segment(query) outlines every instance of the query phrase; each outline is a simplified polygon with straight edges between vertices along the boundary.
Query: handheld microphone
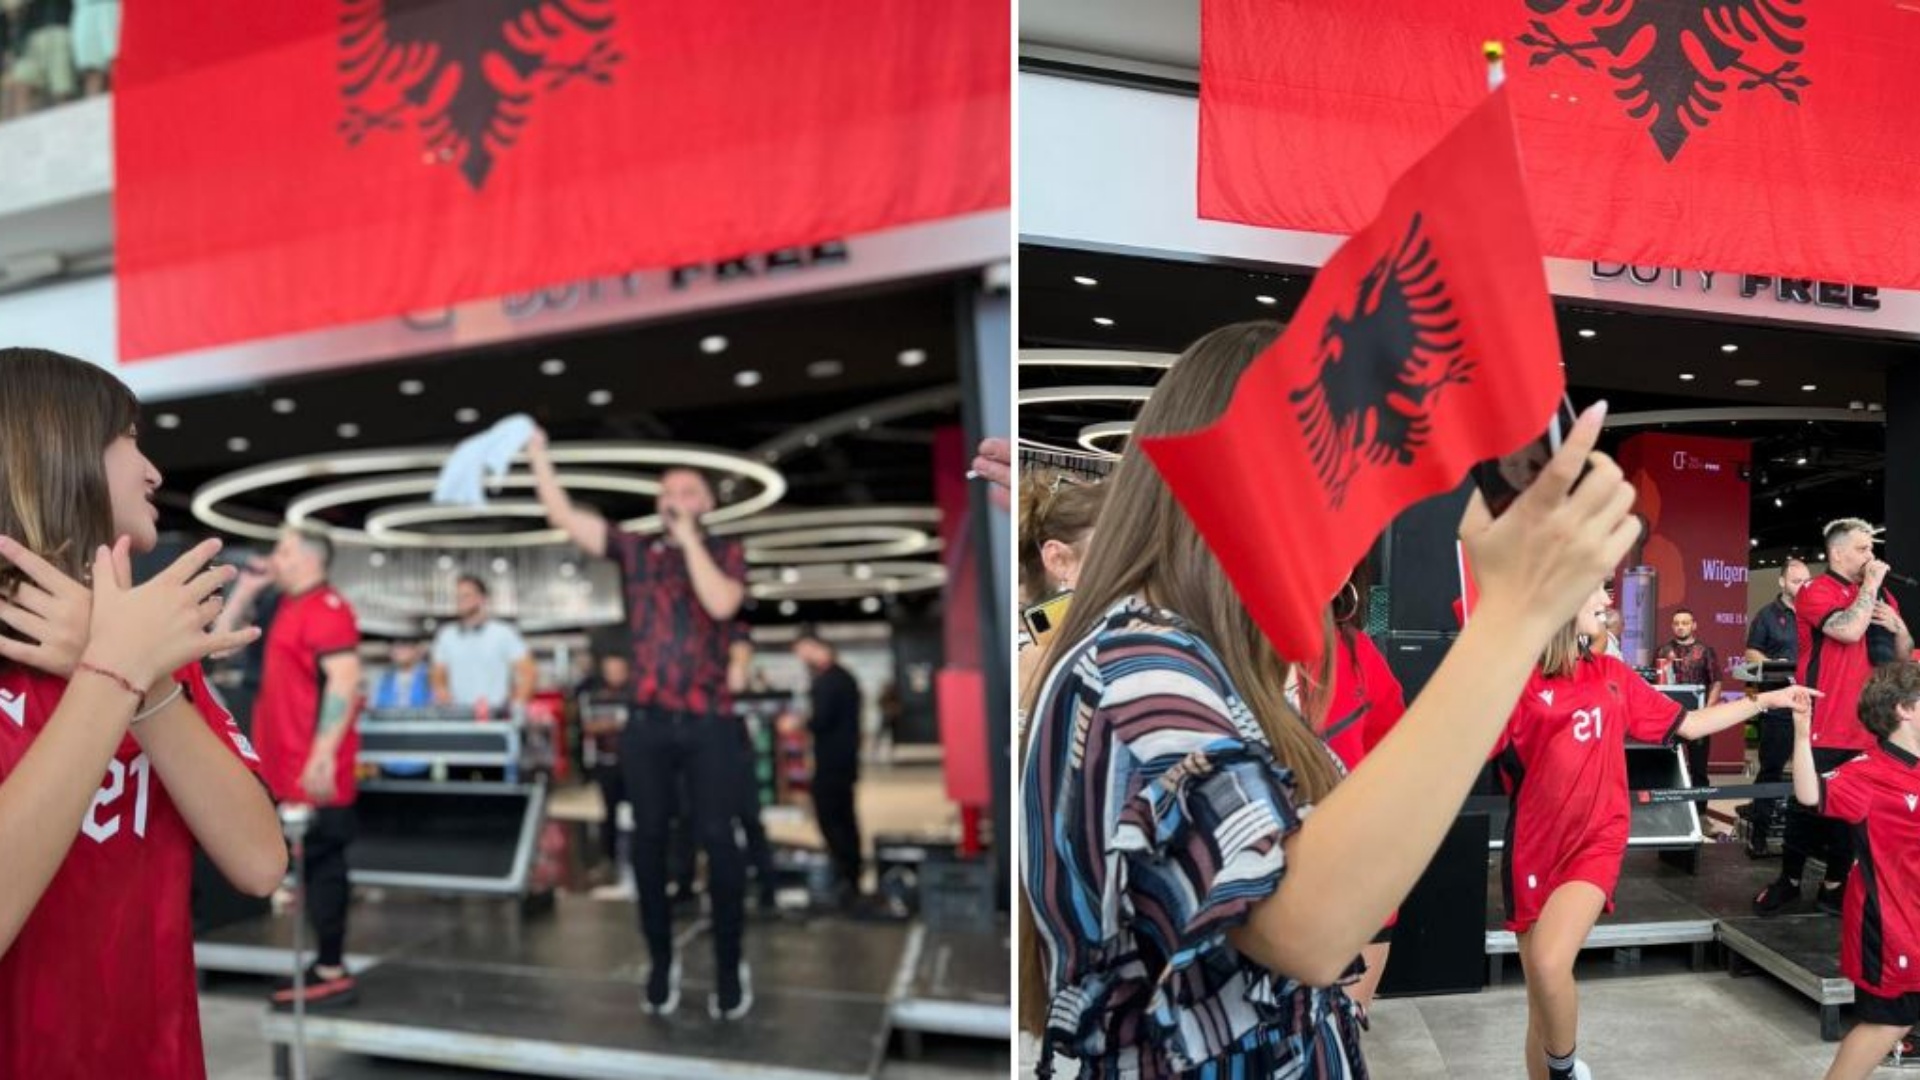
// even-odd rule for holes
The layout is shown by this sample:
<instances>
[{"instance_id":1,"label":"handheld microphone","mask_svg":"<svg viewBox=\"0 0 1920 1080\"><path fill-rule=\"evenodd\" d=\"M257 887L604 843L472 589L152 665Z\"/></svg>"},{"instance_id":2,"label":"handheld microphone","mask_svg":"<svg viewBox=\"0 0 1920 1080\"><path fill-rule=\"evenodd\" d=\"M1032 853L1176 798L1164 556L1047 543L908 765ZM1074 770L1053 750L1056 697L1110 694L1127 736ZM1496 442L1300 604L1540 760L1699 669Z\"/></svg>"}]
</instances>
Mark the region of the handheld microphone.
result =
<instances>
[{"instance_id":1,"label":"handheld microphone","mask_svg":"<svg viewBox=\"0 0 1920 1080\"><path fill-rule=\"evenodd\" d=\"M1920 587L1920 579L1893 571L1887 571L1885 579L1910 587Z\"/></svg>"}]
</instances>

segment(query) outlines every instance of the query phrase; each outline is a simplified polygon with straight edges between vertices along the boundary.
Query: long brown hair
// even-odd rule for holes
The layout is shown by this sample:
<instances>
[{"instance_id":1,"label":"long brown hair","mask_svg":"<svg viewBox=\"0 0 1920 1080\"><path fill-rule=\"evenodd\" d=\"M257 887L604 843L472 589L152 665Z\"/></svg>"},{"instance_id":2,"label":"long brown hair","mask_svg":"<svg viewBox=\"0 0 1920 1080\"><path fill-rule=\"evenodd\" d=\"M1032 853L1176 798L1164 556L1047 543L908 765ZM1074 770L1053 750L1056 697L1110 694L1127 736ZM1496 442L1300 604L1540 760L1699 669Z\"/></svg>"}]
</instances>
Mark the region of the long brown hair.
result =
<instances>
[{"instance_id":1,"label":"long brown hair","mask_svg":"<svg viewBox=\"0 0 1920 1080\"><path fill-rule=\"evenodd\" d=\"M1018 523L1019 565L1023 603L1031 603L1043 599L1050 590L1042 550L1048 541L1057 541L1073 547L1084 556L1084 543L1091 534L1105 500L1105 484L1077 481L1067 474L1035 470L1023 475L1019 492Z\"/></svg>"},{"instance_id":2,"label":"long brown hair","mask_svg":"<svg viewBox=\"0 0 1920 1080\"><path fill-rule=\"evenodd\" d=\"M1198 340L1174 363L1138 416L1132 441L1111 478L1096 535L1083 562L1072 607L1050 643L1040 669L1043 674L1088 636L1111 605L1132 594L1181 616L1222 661L1236 691L1257 720L1280 762L1293 771L1302 803L1320 800L1339 776L1315 729L1288 705L1285 690L1289 662L1277 655L1241 602L1235 588L1151 462L1137 449L1139 437L1186 432L1209 424L1223 412L1243 371L1276 339L1281 327L1275 322L1248 322L1217 329ZM1030 906L1020 932L1021 1026L1034 1034L1043 1031L1048 998L1039 941ZM1045 675L1034 680L1023 703L1030 717ZM1279 497L1280 492L1249 489L1248 498ZM1045 723L1047 718L1032 715L1031 724Z\"/></svg>"},{"instance_id":3,"label":"long brown hair","mask_svg":"<svg viewBox=\"0 0 1920 1080\"><path fill-rule=\"evenodd\" d=\"M96 548L116 540L112 508L104 461L105 451L114 440L135 430L139 414L138 401L125 385L105 370L69 356L35 348L0 348L0 535L8 535L78 580L86 577ZM0 596L12 596L23 577L12 565L0 565Z\"/></svg>"},{"instance_id":4,"label":"long brown hair","mask_svg":"<svg viewBox=\"0 0 1920 1080\"><path fill-rule=\"evenodd\" d=\"M1579 661L1590 656L1590 642L1583 642L1578 629L1577 616L1561 628L1547 643L1543 651L1540 664L1543 675L1548 678L1563 678L1572 676Z\"/></svg>"}]
</instances>

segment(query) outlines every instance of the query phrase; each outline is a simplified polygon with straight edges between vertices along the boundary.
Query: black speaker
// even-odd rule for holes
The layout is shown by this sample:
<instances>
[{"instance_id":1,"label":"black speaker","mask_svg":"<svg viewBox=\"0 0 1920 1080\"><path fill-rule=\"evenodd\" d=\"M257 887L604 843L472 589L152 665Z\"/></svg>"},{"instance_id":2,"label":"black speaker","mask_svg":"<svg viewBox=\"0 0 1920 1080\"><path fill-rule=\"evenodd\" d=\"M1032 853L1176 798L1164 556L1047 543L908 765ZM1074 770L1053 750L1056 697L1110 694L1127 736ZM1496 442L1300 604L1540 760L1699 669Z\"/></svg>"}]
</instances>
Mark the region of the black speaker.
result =
<instances>
[{"instance_id":1,"label":"black speaker","mask_svg":"<svg viewBox=\"0 0 1920 1080\"><path fill-rule=\"evenodd\" d=\"M1389 592L1388 625L1389 632L1455 633L1459 628L1452 604L1461 596L1456 548L1459 523L1472 488L1470 480L1451 492L1422 501L1406 509L1391 523L1386 533L1380 579Z\"/></svg>"},{"instance_id":2,"label":"black speaker","mask_svg":"<svg viewBox=\"0 0 1920 1080\"><path fill-rule=\"evenodd\" d=\"M1417 633L1387 633L1376 642L1387 660L1390 669L1400 683L1406 699L1410 704L1422 690L1441 662L1456 636L1452 633Z\"/></svg>"},{"instance_id":3,"label":"black speaker","mask_svg":"<svg viewBox=\"0 0 1920 1080\"><path fill-rule=\"evenodd\" d=\"M1486 971L1485 940L1487 907L1489 822L1485 813L1465 813L1458 817L1434 857L1400 909L1392 940L1392 951L1379 989L1382 996L1477 992L1484 986Z\"/></svg>"}]
</instances>

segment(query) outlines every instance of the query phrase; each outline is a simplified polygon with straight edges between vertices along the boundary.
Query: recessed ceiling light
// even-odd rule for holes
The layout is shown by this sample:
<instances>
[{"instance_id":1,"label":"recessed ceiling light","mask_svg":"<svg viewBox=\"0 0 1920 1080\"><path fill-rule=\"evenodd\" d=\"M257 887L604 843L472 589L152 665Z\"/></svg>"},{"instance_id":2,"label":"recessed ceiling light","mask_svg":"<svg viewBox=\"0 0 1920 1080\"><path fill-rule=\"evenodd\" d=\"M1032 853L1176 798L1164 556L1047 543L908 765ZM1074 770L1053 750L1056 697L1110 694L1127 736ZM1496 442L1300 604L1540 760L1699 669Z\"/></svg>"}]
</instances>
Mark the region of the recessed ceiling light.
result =
<instances>
[{"instance_id":1,"label":"recessed ceiling light","mask_svg":"<svg viewBox=\"0 0 1920 1080\"><path fill-rule=\"evenodd\" d=\"M1697 377L1692 373L1680 373L1678 378L1682 381L1692 381Z\"/></svg>"},{"instance_id":2,"label":"recessed ceiling light","mask_svg":"<svg viewBox=\"0 0 1920 1080\"><path fill-rule=\"evenodd\" d=\"M1261 294L1254 297L1259 304L1270 306L1277 305L1278 299L1271 295Z\"/></svg>"},{"instance_id":3,"label":"recessed ceiling light","mask_svg":"<svg viewBox=\"0 0 1920 1080\"><path fill-rule=\"evenodd\" d=\"M1720 348L1723 353L1730 354L1737 353L1739 349L1739 345L1732 343L1722 344Z\"/></svg>"},{"instance_id":4,"label":"recessed ceiling light","mask_svg":"<svg viewBox=\"0 0 1920 1080\"><path fill-rule=\"evenodd\" d=\"M276 398L271 405L272 410L278 414L284 415L293 413L296 409L296 403L292 398Z\"/></svg>"},{"instance_id":5,"label":"recessed ceiling light","mask_svg":"<svg viewBox=\"0 0 1920 1080\"><path fill-rule=\"evenodd\" d=\"M399 392L405 396L417 396L424 393L424 383L417 379L408 379L399 382Z\"/></svg>"},{"instance_id":6,"label":"recessed ceiling light","mask_svg":"<svg viewBox=\"0 0 1920 1080\"><path fill-rule=\"evenodd\" d=\"M231 452L238 453L244 453L250 448L250 444L249 440L243 437L232 437L227 440L227 447Z\"/></svg>"},{"instance_id":7,"label":"recessed ceiling light","mask_svg":"<svg viewBox=\"0 0 1920 1080\"><path fill-rule=\"evenodd\" d=\"M904 367L916 367L922 365L927 359L927 353L923 349L914 348L901 351L897 357L898 363Z\"/></svg>"},{"instance_id":8,"label":"recessed ceiling light","mask_svg":"<svg viewBox=\"0 0 1920 1080\"><path fill-rule=\"evenodd\" d=\"M464 424L469 424L477 422L479 418L479 414L478 410L468 407L464 407L457 410L454 415L457 422Z\"/></svg>"},{"instance_id":9,"label":"recessed ceiling light","mask_svg":"<svg viewBox=\"0 0 1920 1080\"><path fill-rule=\"evenodd\" d=\"M177 414L169 413L159 413L154 418L155 425L162 429L174 429L180 426L180 418Z\"/></svg>"},{"instance_id":10,"label":"recessed ceiling light","mask_svg":"<svg viewBox=\"0 0 1920 1080\"><path fill-rule=\"evenodd\" d=\"M360 433L360 429L358 425L350 422L339 424L336 430L340 438L347 439L352 439L357 437Z\"/></svg>"},{"instance_id":11,"label":"recessed ceiling light","mask_svg":"<svg viewBox=\"0 0 1920 1080\"><path fill-rule=\"evenodd\" d=\"M441 554L436 561L438 568L444 571L453 569L455 562L452 556L447 554Z\"/></svg>"},{"instance_id":12,"label":"recessed ceiling light","mask_svg":"<svg viewBox=\"0 0 1920 1080\"><path fill-rule=\"evenodd\" d=\"M878 597L869 596L861 600L860 605L861 610L868 614L876 614L882 609L882 603Z\"/></svg>"},{"instance_id":13,"label":"recessed ceiling light","mask_svg":"<svg viewBox=\"0 0 1920 1080\"><path fill-rule=\"evenodd\" d=\"M1736 379L1734 385L1738 387L1747 388L1752 388L1761 385L1760 380L1751 378Z\"/></svg>"},{"instance_id":14,"label":"recessed ceiling light","mask_svg":"<svg viewBox=\"0 0 1920 1080\"><path fill-rule=\"evenodd\" d=\"M783 583L792 584L797 583L800 579L800 571L794 567L785 567L780 572L780 578Z\"/></svg>"},{"instance_id":15,"label":"recessed ceiling light","mask_svg":"<svg viewBox=\"0 0 1920 1080\"><path fill-rule=\"evenodd\" d=\"M737 387L744 388L751 388L760 384L762 380L761 374L757 370L747 369L735 373L734 382Z\"/></svg>"},{"instance_id":16,"label":"recessed ceiling light","mask_svg":"<svg viewBox=\"0 0 1920 1080\"><path fill-rule=\"evenodd\" d=\"M597 389L590 392L587 398L589 404L596 407L603 407L611 403L613 396L609 390L603 389Z\"/></svg>"},{"instance_id":17,"label":"recessed ceiling light","mask_svg":"<svg viewBox=\"0 0 1920 1080\"><path fill-rule=\"evenodd\" d=\"M368 561L370 566L377 568L384 566L387 560L385 553L380 551L375 551L369 554Z\"/></svg>"},{"instance_id":18,"label":"recessed ceiling light","mask_svg":"<svg viewBox=\"0 0 1920 1080\"><path fill-rule=\"evenodd\" d=\"M1757 548L1758 544L1758 538L1750 538L1750 547L1754 547Z\"/></svg>"},{"instance_id":19,"label":"recessed ceiling light","mask_svg":"<svg viewBox=\"0 0 1920 1080\"><path fill-rule=\"evenodd\" d=\"M1803 456L1795 458L1795 464L1798 466L1804 466L1808 464L1808 458Z\"/></svg>"},{"instance_id":20,"label":"recessed ceiling light","mask_svg":"<svg viewBox=\"0 0 1920 1080\"><path fill-rule=\"evenodd\" d=\"M822 379L837 377L845 371L843 362L833 359L811 362L806 369L808 375L813 378Z\"/></svg>"},{"instance_id":21,"label":"recessed ceiling light","mask_svg":"<svg viewBox=\"0 0 1920 1080\"><path fill-rule=\"evenodd\" d=\"M497 574L506 574L510 568L510 563L505 557L496 557L491 564L492 570Z\"/></svg>"},{"instance_id":22,"label":"recessed ceiling light","mask_svg":"<svg viewBox=\"0 0 1920 1080\"><path fill-rule=\"evenodd\" d=\"M1107 317L1094 317L1092 321L1097 325L1104 327L1110 327L1114 325L1114 319Z\"/></svg>"},{"instance_id":23,"label":"recessed ceiling light","mask_svg":"<svg viewBox=\"0 0 1920 1080\"><path fill-rule=\"evenodd\" d=\"M716 355L728 349L729 342L726 337L719 335L709 335L702 338L699 343L700 350L706 355Z\"/></svg>"},{"instance_id":24,"label":"recessed ceiling light","mask_svg":"<svg viewBox=\"0 0 1920 1080\"><path fill-rule=\"evenodd\" d=\"M1817 389L1817 384L1804 384L1799 388L1804 392L1811 392Z\"/></svg>"},{"instance_id":25,"label":"recessed ceiling light","mask_svg":"<svg viewBox=\"0 0 1920 1080\"><path fill-rule=\"evenodd\" d=\"M1783 498L1777 497L1774 500L1774 505L1778 508L1783 508L1784 506Z\"/></svg>"},{"instance_id":26,"label":"recessed ceiling light","mask_svg":"<svg viewBox=\"0 0 1920 1080\"><path fill-rule=\"evenodd\" d=\"M778 609L781 615L789 617L795 615L798 611L798 606L796 602L792 600L783 600L780 604Z\"/></svg>"},{"instance_id":27,"label":"recessed ceiling light","mask_svg":"<svg viewBox=\"0 0 1920 1080\"><path fill-rule=\"evenodd\" d=\"M540 371L543 375L556 376L563 374L566 370L567 365L563 359L551 358L540 363Z\"/></svg>"},{"instance_id":28,"label":"recessed ceiling light","mask_svg":"<svg viewBox=\"0 0 1920 1080\"><path fill-rule=\"evenodd\" d=\"M862 563L855 564L852 570L852 576L858 580L869 580L873 575L873 567L869 564Z\"/></svg>"},{"instance_id":29,"label":"recessed ceiling light","mask_svg":"<svg viewBox=\"0 0 1920 1080\"><path fill-rule=\"evenodd\" d=\"M1098 280L1090 276L1080 275L1075 275L1072 280L1078 284L1085 287L1092 287L1098 285Z\"/></svg>"},{"instance_id":30,"label":"recessed ceiling light","mask_svg":"<svg viewBox=\"0 0 1920 1080\"><path fill-rule=\"evenodd\" d=\"M1591 339L1597 336L1597 331L1590 328L1582 328L1577 331L1579 337L1586 339Z\"/></svg>"}]
</instances>

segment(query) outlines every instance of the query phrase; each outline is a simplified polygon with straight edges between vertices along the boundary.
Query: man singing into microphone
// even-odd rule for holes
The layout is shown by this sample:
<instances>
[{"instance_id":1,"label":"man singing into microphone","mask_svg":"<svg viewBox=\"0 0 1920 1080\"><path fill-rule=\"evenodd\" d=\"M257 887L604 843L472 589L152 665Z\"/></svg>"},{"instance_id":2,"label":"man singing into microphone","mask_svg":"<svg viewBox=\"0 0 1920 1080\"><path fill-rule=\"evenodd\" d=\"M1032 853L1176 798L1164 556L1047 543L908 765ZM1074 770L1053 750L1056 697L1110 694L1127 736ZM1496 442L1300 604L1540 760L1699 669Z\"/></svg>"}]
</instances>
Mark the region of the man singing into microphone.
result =
<instances>
[{"instance_id":1,"label":"man singing into microphone","mask_svg":"<svg viewBox=\"0 0 1920 1080\"><path fill-rule=\"evenodd\" d=\"M1793 604L1798 638L1798 682L1823 693L1814 702L1811 741L1815 766L1824 775L1877 743L1856 715L1859 694L1874 667L1911 655L1914 642L1892 596L1881 589L1891 567L1874 557L1875 528L1862 519L1848 518L1829 523L1824 533L1828 560L1827 572L1803 586ZM1756 913L1772 915L1802 895L1801 880L1809 854L1821 856L1826 876L1817 899L1821 909L1836 916L1841 912L1844 886L1853 863L1852 838L1846 825L1816 815L1789 800L1782 875L1754 899Z\"/></svg>"}]
</instances>

